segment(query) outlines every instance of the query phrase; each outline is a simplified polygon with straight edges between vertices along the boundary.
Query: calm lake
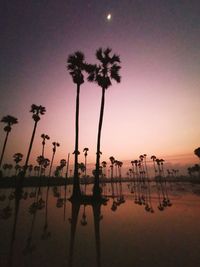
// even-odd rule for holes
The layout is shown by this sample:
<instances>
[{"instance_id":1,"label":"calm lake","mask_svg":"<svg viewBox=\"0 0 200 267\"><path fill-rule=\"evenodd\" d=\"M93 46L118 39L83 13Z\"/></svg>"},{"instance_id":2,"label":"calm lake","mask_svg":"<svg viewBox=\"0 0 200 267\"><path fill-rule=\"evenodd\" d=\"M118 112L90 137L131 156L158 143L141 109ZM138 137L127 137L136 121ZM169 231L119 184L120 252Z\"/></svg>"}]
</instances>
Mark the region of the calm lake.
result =
<instances>
[{"instance_id":1,"label":"calm lake","mask_svg":"<svg viewBox=\"0 0 200 267\"><path fill-rule=\"evenodd\" d=\"M0 266L26 267L33 266L51 267L56 266L62 267L67 266L81 267L86 266L97 267L146 266L158 266L167 267L171 266L192 267L200 266L200 185L186 184L168 184L166 188L161 188L152 183L149 188L137 187L133 184L123 183L123 185L110 183L103 187L103 192L109 199L106 204L81 205L73 204L67 199L71 196L72 187L68 186L65 191L65 186L46 188L24 188L23 198L17 204L12 189L0 189ZM87 186L87 193L91 193L91 186Z\"/></svg>"}]
</instances>

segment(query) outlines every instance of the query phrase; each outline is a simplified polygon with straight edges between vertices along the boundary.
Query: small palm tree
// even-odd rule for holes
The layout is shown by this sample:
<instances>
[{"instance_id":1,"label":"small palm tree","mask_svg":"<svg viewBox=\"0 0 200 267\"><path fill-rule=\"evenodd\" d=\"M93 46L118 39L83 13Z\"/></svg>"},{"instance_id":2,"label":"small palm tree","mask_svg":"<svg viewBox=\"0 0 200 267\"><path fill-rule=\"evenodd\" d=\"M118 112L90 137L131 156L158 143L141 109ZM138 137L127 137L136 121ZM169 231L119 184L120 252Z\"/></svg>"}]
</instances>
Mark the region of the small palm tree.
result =
<instances>
[{"instance_id":1,"label":"small palm tree","mask_svg":"<svg viewBox=\"0 0 200 267\"><path fill-rule=\"evenodd\" d=\"M3 159L4 154L7 142L10 131L11 133L12 128L11 126L18 123L18 119L12 116L8 115L4 117L1 120L1 122L6 123L6 127L5 125L4 130L6 132L6 136L5 138L3 147L0 159L0 169L1 167L1 166Z\"/></svg>"},{"instance_id":2,"label":"small palm tree","mask_svg":"<svg viewBox=\"0 0 200 267\"><path fill-rule=\"evenodd\" d=\"M44 151L46 141L45 143L45 141L50 139L50 137L48 135L44 134L41 135L42 141L42 156L44 156Z\"/></svg>"},{"instance_id":3,"label":"small palm tree","mask_svg":"<svg viewBox=\"0 0 200 267\"><path fill-rule=\"evenodd\" d=\"M76 85L77 90L76 101L76 105L75 126L75 148L74 153L75 157L74 162L74 174L73 187L73 191L72 198L79 198L81 194L80 187L78 171L78 157L79 153L80 153L78 149L79 143L79 103L80 87L84 82L84 77L83 72L85 68L85 61L84 63L85 58L83 53L79 51L78 51L68 57L67 64L67 68L69 72L72 77L73 81Z\"/></svg>"},{"instance_id":4,"label":"small palm tree","mask_svg":"<svg viewBox=\"0 0 200 267\"><path fill-rule=\"evenodd\" d=\"M107 177L106 171L106 167L107 163L108 162L104 161L102 162L102 166L104 170L103 174L104 178Z\"/></svg>"},{"instance_id":5,"label":"small palm tree","mask_svg":"<svg viewBox=\"0 0 200 267\"><path fill-rule=\"evenodd\" d=\"M113 179L113 166L115 162L115 158L112 156L109 158L111 162L110 169L111 167L111 179Z\"/></svg>"},{"instance_id":6,"label":"small palm tree","mask_svg":"<svg viewBox=\"0 0 200 267\"><path fill-rule=\"evenodd\" d=\"M194 154L200 159L200 147L199 147L194 150Z\"/></svg>"},{"instance_id":7,"label":"small palm tree","mask_svg":"<svg viewBox=\"0 0 200 267\"><path fill-rule=\"evenodd\" d=\"M32 135L28 151L26 159L24 168L23 177L25 177L27 168L28 168L28 164L30 155L31 152L34 139L37 126L38 123L40 119L40 115L44 115L46 111L45 107L44 107L40 105L38 106L34 104L32 104L30 112L33 113L32 117L35 123L34 124L33 132Z\"/></svg>"},{"instance_id":8,"label":"small palm tree","mask_svg":"<svg viewBox=\"0 0 200 267\"><path fill-rule=\"evenodd\" d=\"M68 164L67 163L66 159L61 159L60 161L61 175L62 177L63 173L63 171L64 167Z\"/></svg>"},{"instance_id":9,"label":"small palm tree","mask_svg":"<svg viewBox=\"0 0 200 267\"><path fill-rule=\"evenodd\" d=\"M94 195L94 196L98 197L101 195L101 191L99 183L99 179L100 173L99 175L100 163L100 148L101 134L103 119L105 100L105 92L112 84L112 80L116 81L118 84L121 80L119 73L121 66L119 65L120 61L120 57L116 55L111 55L111 53L112 49L108 48L104 50L100 47L96 52L96 58L100 61L100 65L88 65L86 66L86 70L89 74L88 79L88 81L97 83L102 89L102 93L101 104L99 121L98 130L97 142L96 163L96 171L94 187L93 191Z\"/></svg>"},{"instance_id":10,"label":"small palm tree","mask_svg":"<svg viewBox=\"0 0 200 267\"><path fill-rule=\"evenodd\" d=\"M56 151L56 147L59 147L61 145L57 142L53 142L52 145L53 143L53 152L51 161L49 173L49 178L51 175L51 173L53 164L54 158Z\"/></svg>"},{"instance_id":11,"label":"small palm tree","mask_svg":"<svg viewBox=\"0 0 200 267\"><path fill-rule=\"evenodd\" d=\"M88 156L87 152L89 151L89 148L85 148L84 147L83 152L86 152L84 153L85 161L85 179L87 175L87 154Z\"/></svg>"},{"instance_id":12,"label":"small palm tree","mask_svg":"<svg viewBox=\"0 0 200 267\"><path fill-rule=\"evenodd\" d=\"M15 175L17 175L17 171L19 170L19 167L16 167L20 165L18 163L22 160L23 156L23 154L19 153L15 153L13 156L13 158L16 164L15 165L15 171L16 169Z\"/></svg>"},{"instance_id":13,"label":"small palm tree","mask_svg":"<svg viewBox=\"0 0 200 267\"><path fill-rule=\"evenodd\" d=\"M50 139L50 137L48 135L44 134L41 135L42 141L42 155L44 158L44 154L45 144L46 142L45 141ZM40 175L41 175L42 167L41 167L40 171Z\"/></svg>"}]
</instances>

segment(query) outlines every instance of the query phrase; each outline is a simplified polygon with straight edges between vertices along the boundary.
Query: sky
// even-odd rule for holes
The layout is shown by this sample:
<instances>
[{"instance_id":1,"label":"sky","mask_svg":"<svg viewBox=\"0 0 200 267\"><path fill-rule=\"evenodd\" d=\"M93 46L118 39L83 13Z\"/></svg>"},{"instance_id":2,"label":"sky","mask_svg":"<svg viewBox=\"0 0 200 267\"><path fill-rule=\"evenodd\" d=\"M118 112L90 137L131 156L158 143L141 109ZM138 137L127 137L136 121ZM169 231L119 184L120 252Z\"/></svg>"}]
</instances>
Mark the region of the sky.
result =
<instances>
[{"instance_id":1,"label":"sky","mask_svg":"<svg viewBox=\"0 0 200 267\"><path fill-rule=\"evenodd\" d=\"M200 125L199 121L200 109L199 101L200 97L200 51L199 47L200 39L200 2L196 0L179 0L175 1L153 0L112 0L89 0L79 1L65 0L4 1L0 5L0 23L1 27L0 42L0 117L7 115L12 115L18 118L19 124L13 126L5 153L4 163L11 161L12 155L17 152L27 153L33 127L33 122L30 111L31 104L46 106L47 113L42 116L38 126L31 156L31 163L36 164L35 158L41 154L41 140L40 135L44 133L49 135L51 139L46 146L46 157L51 158L52 148L52 142L57 141L61 144L56 153L55 164L74 151L75 127L75 106L76 88L66 68L66 63L68 56L78 50L82 51L85 55L87 63L97 63L94 52L100 47L106 48L111 47L112 51L120 56L122 68L120 72L122 79L120 84L115 83L107 90L101 141L102 160L108 161L109 157L113 156L119 160L126 161L137 159L139 155L145 153L149 156L156 155L176 164L187 164L199 162L193 153L194 149L200 146ZM89 147L88 162L95 163L97 133L101 96L101 90L97 85L86 82L81 86L80 101L80 130L79 141L80 153L84 147ZM2 149L5 133L1 124L0 137L0 149ZM112 15L110 21L106 18L109 13ZM81 152L80 161L84 159ZM71 164L73 160L72 154L70 160Z\"/></svg>"}]
</instances>

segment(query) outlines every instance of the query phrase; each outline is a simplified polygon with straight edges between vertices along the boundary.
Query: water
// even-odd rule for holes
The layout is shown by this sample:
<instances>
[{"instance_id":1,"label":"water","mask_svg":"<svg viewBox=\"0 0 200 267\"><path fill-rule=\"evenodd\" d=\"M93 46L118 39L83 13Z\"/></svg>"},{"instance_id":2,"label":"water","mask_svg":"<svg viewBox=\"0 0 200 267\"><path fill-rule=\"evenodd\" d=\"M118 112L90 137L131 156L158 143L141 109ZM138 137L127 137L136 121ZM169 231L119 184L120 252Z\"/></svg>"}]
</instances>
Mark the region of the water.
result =
<instances>
[{"instance_id":1,"label":"water","mask_svg":"<svg viewBox=\"0 0 200 267\"><path fill-rule=\"evenodd\" d=\"M5 193L6 199L0 201L0 266L22 267L27 266L49 266L72 266L76 267L90 266L94 267L127 266L160 266L165 267L174 266L200 266L200 229L199 225L200 219L200 185L180 184L168 185L168 197L172 206L168 205L163 210L159 210L159 197L156 185L151 185L151 196L147 191L138 193L144 193L146 199L151 200L153 212L145 210L145 205L135 204L135 197L140 195L131 192L131 187L124 183L121 193L119 185L114 187L115 196L117 192L119 197L112 197L112 189L109 183L103 191L110 196L107 205L73 205L68 201L61 202L65 195L64 187L58 187L57 191L50 188L48 195L48 205L46 205L47 188L42 188L40 195L30 198L30 193L34 192L34 188L25 189L24 199L20 200L18 213L16 215L15 199L8 200L8 196L12 196L12 189L0 189L0 197ZM40 207L34 209L32 203L40 200ZM70 185L66 191L66 198L70 196ZM120 196L124 196L124 203L120 203ZM90 193L92 188L88 187L86 192ZM164 198L160 192L160 201Z\"/></svg>"}]
</instances>

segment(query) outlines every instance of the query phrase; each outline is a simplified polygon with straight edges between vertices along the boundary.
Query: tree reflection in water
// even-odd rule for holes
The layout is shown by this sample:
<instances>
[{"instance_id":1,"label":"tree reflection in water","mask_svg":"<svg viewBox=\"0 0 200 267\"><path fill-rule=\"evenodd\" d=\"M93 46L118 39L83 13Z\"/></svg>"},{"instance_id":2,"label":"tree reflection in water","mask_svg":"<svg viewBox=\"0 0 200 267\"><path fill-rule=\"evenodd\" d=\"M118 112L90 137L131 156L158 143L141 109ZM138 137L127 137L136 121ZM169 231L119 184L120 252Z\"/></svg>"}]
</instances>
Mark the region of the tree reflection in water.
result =
<instances>
[{"instance_id":1,"label":"tree reflection in water","mask_svg":"<svg viewBox=\"0 0 200 267\"><path fill-rule=\"evenodd\" d=\"M69 220L70 224L69 241L68 267L72 267L74 263L74 258L79 255L74 255L75 247L75 238L78 221L79 220L81 226L90 227L89 219L91 221L91 215L87 217L87 208L92 208L94 226L96 253L96 266L101 267L101 248L100 227L100 223L103 218L101 211L102 205L106 205L107 201L111 200L109 206L111 211L118 212L118 208L128 200L132 201L132 205L136 204L137 205L143 207L145 212L154 213L157 207L159 211L163 211L172 205L169 195L169 186L161 170L160 175L156 176L155 182L150 181L147 176L145 176L142 170L135 161L132 171L132 180L128 183L122 183L121 179L117 179L113 178L109 184L104 181L103 186L104 197L101 201L92 199L92 196L83 196L82 200L76 201L72 200L66 201L70 194L66 184L63 188L60 187L46 188L46 198L44 201L42 194L45 190L45 188L41 189L41 187L36 188L33 193L32 189L30 194L26 191L16 187L16 191L8 190L5 197L2 201L3 207L0 211L1 216L0 219L9 220L13 217L13 222L10 247L10 251L8 257L8 266L18 266L13 261L14 254L13 253L16 249L14 246L16 239L16 233L21 234L23 233L17 232L17 225L20 207L24 207L24 201L33 202L28 205L28 211L24 211L32 217L29 231L26 239L26 243L19 248L24 256L35 255L38 243L34 237L37 231L36 226L41 220L42 215L37 212L44 209L44 219L42 231L40 234L40 240L50 242L50 238L55 230L52 226L51 232L49 229L48 210L49 212L49 198L55 199L55 205L51 206L50 210L54 213L56 207L62 214L62 206L65 222L66 214L69 216L69 209L71 206L71 216ZM62 199L62 202L61 208L58 204L59 199ZM62 189L64 190L64 194L63 198L61 197ZM80 214L80 221L79 218L80 208L82 208L82 214ZM23 199L23 205L19 204ZM152 199L152 190L153 192L153 202ZM7 211L7 207L11 208ZM20 212L20 218L22 216ZM127 193L127 188L129 189Z\"/></svg>"}]
</instances>

